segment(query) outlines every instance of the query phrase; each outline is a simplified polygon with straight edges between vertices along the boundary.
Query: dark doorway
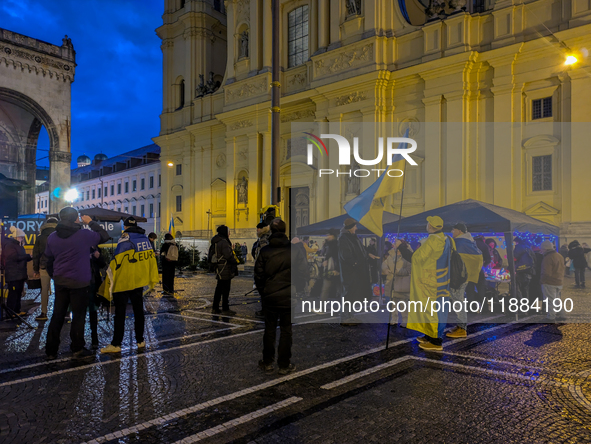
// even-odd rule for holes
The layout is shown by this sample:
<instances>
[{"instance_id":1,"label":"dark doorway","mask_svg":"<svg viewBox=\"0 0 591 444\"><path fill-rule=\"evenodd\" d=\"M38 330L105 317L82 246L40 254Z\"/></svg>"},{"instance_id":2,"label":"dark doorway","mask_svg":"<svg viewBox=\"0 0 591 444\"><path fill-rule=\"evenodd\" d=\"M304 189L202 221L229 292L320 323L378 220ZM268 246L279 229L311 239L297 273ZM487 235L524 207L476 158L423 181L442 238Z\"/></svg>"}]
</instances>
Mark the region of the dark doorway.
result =
<instances>
[{"instance_id":1,"label":"dark doorway","mask_svg":"<svg viewBox=\"0 0 591 444\"><path fill-rule=\"evenodd\" d=\"M290 238L295 236L297 232L297 228L309 225L309 187L298 187L296 188L290 188L289 201L289 234Z\"/></svg>"}]
</instances>

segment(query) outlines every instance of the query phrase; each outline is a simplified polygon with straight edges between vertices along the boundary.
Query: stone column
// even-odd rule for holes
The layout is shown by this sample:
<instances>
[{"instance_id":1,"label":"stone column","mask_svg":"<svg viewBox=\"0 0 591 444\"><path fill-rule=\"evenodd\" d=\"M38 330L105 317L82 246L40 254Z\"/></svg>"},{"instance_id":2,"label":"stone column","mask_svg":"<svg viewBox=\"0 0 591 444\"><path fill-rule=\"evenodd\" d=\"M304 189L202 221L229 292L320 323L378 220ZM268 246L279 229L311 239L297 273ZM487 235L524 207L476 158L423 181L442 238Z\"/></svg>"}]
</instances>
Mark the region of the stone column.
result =
<instances>
[{"instance_id":1,"label":"stone column","mask_svg":"<svg viewBox=\"0 0 591 444\"><path fill-rule=\"evenodd\" d=\"M464 115L465 99L464 92L460 90L449 94L445 94L446 104L446 118L444 135L446 135L445 151L442 156L442 161L445 166L443 170L444 174L441 181L446 184L443 205L449 204L463 200L467 197L467 189L466 191L468 171L465 133L466 127Z\"/></svg>"},{"instance_id":2,"label":"stone column","mask_svg":"<svg viewBox=\"0 0 591 444\"><path fill-rule=\"evenodd\" d=\"M236 142L234 137L228 137L226 140L226 211L226 225L232 230L236 230L236 221L235 210L236 206L235 201L235 183L234 179L235 173L235 160Z\"/></svg>"},{"instance_id":3,"label":"stone column","mask_svg":"<svg viewBox=\"0 0 591 444\"><path fill-rule=\"evenodd\" d=\"M262 45L263 49L262 58L262 71L270 71L272 66L272 9L270 0L265 0L263 3L263 40L264 44Z\"/></svg>"},{"instance_id":4,"label":"stone column","mask_svg":"<svg viewBox=\"0 0 591 444\"><path fill-rule=\"evenodd\" d=\"M50 187L49 191L50 195L49 213L54 213L59 212L63 207L67 205L63 197L70 186L70 173L71 153L69 152L55 150L51 150L49 154L50 162ZM58 187L61 192L55 194L54 192ZM60 196L59 198L55 198L56 194Z\"/></svg>"},{"instance_id":5,"label":"stone column","mask_svg":"<svg viewBox=\"0 0 591 444\"><path fill-rule=\"evenodd\" d=\"M330 28L329 24L330 18L330 5L328 0L322 0L318 2L318 6L317 33L318 37L317 41L318 49L322 49L327 47L329 43L330 33Z\"/></svg>"},{"instance_id":6,"label":"stone column","mask_svg":"<svg viewBox=\"0 0 591 444\"><path fill-rule=\"evenodd\" d=\"M257 216L258 214L258 210L263 206L258 198L259 196L258 190L259 186L257 178L259 177L259 164L258 160L259 144L259 134L255 132L248 135L249 146L248 151L248 201L248 207L249 211L248 218L248 223L249 227L255 227L258 222Z\"/></svg>"},{"instance_id":7,"label":"stone column","mask_svg":"<svg viewBox=\"0 0 591 444\"><path fill-rule=\"evenodd\" d=\"M426 211L441 206L445 190L442 180L442 155L443 149L442 136L443 102L443 95L436 95L422 99L425 106L425 142L425 165L424 169L425 181L424 199Z\"/></svg>"},{"instance_id":8,"label":"stone column","mask_svg":"<svg viewBox=\"0 0 591 444\"><path fill-rule=\"evenodd\" d=\"M342 2L341 0L325 0L326 4L330 1L330 9L329 22L325 22L330 24L330 45L336 45L340 40L340 23L341 11L340 7Z\"/></svg>"},{"instance_id":9,"label":"stone column","mask_svg":"<svg viewBox=\"0 0 591 444\"><path fill-rule=\"evenodd\" d=\"M271 132L264 132L263 135L262 170L264 172L261 176L261 181L256 185L262 188L261 189L262 203L261 201L262 206L271 205L271 196L270 192L271 184L270 180L271 158L271 152L272 148L271 139Z\"/></svg>"}]
</instances>

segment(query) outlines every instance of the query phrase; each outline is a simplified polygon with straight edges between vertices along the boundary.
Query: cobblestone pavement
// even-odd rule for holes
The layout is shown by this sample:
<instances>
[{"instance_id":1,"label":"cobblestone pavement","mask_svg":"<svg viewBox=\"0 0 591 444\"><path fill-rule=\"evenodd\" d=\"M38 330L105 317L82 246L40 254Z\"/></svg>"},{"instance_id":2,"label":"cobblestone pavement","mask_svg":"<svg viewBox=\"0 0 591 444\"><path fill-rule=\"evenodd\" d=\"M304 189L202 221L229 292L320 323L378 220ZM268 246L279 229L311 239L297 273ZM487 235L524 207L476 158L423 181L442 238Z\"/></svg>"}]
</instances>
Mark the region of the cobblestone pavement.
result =
<instances>
[{"instance_id":1,"label":"cobblestone pavement","mask_svg":"<svg viewBox=\"0 0 591 444\"><path fill-rule=\"evenodd\" d=\"M177 280L178 297L170 298L151 297L146 300L146 349L138 352L133 335L133 316L130 310L122 353L74 360L68 350L69 325L65 326L58 360L45 362L43 351L48 324L33 321L39 310L37 293L30 291L23 304L35 329L6 322L0 326L0 443L226 443L278 443L435 442L456 443L591 442L591 324L545 324L501 323L493 314L468 328L469 338L444 341L444 351L427 353L418 348L413 331L391 327L390 348L385 349L387 330L385 324L367 324L351 327L322 323L323 315L302 316L293 327L293 361L297 366L296 372L286 376L263 374L256 365L261 356L263 324L253 313L260 308L256 294L244 295L252 289L252 279L240 276L233 281L231 299L236 316L212 316L210 310L215 281L210 274ZM99 323L101 346L110 343L113 321L102 314ZM591 291L566 289L564 293L583 303L591 300Z\"/></svg>"}]
</instances>

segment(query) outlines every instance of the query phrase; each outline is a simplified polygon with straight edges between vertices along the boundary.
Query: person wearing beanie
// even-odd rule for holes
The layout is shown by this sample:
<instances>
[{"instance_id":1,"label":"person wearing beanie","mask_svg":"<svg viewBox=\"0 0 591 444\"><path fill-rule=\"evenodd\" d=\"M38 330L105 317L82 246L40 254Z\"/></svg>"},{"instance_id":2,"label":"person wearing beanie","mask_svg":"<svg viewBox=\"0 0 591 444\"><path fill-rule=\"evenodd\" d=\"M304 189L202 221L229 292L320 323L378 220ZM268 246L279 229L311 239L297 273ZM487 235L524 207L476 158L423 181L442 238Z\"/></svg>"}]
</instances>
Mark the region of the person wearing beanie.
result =
<instances>
[{"instance_id":1,"label":"person wearing beanie","mask_svg":"<svg viewBox=\"0 0 591 444\"><path fill-rule=\"evenodd\" d=\"M179 249L171 233L166 233L164 237L164 241L161 247L160 253L162 270L162 279L163 295L174 295L174 286L175 272L178 260Z\"/></svg>"},{"instance_id":2,"label":"person wearing beanie","mask_svg":"<svg viewBox=\"0 0 591 444\"><path fill-rule=\"evenodd\" d=\"M25 233L20 229L14 226L10 226L11 238L2 236L2 258L4 269L5 279L8 289L8 294L6 302L6 306L9 312L8 317L14 319L15 315L23 316L27 314L21 311L21 298L24 288L24 284L28 277L27 270L27 262L33 259L27 254L22 244L25 239Z\"/></svg>"},{"instance_id":3,"label":"person wearing beanie","mask_svg":"<svg viewBox=\"0 0 591 444\"><path fill-rule=\"evenodd\" d=\"M148 287L148 292L152 290L159 280L157 266L154 252L144 229L138 226L135 218L131 216L124 221L124 230L116 248L108 269L105 287L115 306L114 332L111 344L101 349L101 353L120 353L125 331L125 322L128 300L131 302L134 316L134 328L137 348L142 350L145 346L144 334L145 322L143 298L144 294L144 288Z\"/></svg>"},{"instance_id":4,"label":"person wearing beanie","mask_svg":"<svg viewBox=\"0 0 591 444\"><path fill-rule=\"evenodd\" d=\"M217 282L216 288L214 294L212 313L231 315L236 313L229 308L229 295L231 288L231 281L238 273L237 266L238 262L233 251L231 242L229 238L229 230L227 226L222 225L217 228L217 235L212 238L208 256L209 263L214 265ZM220 301L223 305L220 311Z\"/></svg>"},{"instance_id":5,"label":"person wearing beanie","mask_svg":"<svg viewBox=\"0 0 591 444\"><path fill-rule=\"evenodd\" d=\"M70 305L73 316L70 331L71 344L70 348L76 358L92 355L85 347L84 336L86 313L89 300L88 293L91 280L90 248L105 242L109 239L109 234L97 223L85 214L79 219L77 210L71 207L65 207L59 213L60 221L57 225L55 231L48 236L44 254L47 259L46 267L49 274L53 278L55 287L55 299L53 312L47 334L46 353L48 359L56 359L59 349L61 332L66 314ZM89 229L83 229L83 225L87 225Z\"/></svg>"},{"instance_id":6,"label":"person wearing beanie","mask_svg":"<svg viewBox=\"0 0 591 444\"><path fill-rule=\"evenodd\" d=\"M452 250L456 248L454 240L442 232L444 224L442 219L438 216L428 216L427 221L427 231L429 235L425 242L412 254L411 266L412 270L410 292L410 302L415 302L417 307L428 305L430 301L438 300L442 303L442 298L450 296L450 263ZM425 335L417 338L421 349L429 351L442 351L442 344L443 333L447 320L447 312L432 313L428 310L424 312L415 309L409 311L407 328L421 332Z\"/></svg>"},{"instance_id":7,"label":"person wearing beanie","mask_svg":"<svg viewBox=\"0 0 591 444\"><path fill-rule=\"evenodd\" d=\"M588 266L585 255L590 252L591 252L591 248L585 248L576 240L573 241L568 244L568 256L571 260L573 264L575 273L575 288L585 288L585 270Z\"/></svg>"},{"instance_id":8,"label":"person wearing beanie","mask_svg":"<svg viewBox=\"0 0 591 444\"><path fill-rule=\"evenodd\" d=\"M255 262L259 252L264 246L268 245L270 235L271 235L269 226L263 222L257 225L257 241L254 243L251 254Z\"/></svg>"},{"instance_id":9,"label":"person wearing beanie","mask_svg":"<svg viewBox=\"0 0 591 444\"><path fill-rule=\"evenodd\" d=\"M366 297L369 301L372 298L369 262L369 256L361 241L355 233L357 228L357 221L352 218L346 218L343 224L338 241L338 256L340 271L340 277L342 288L342 298L352 306L356 301L363 301ZM349 309L348 304L343 304L343 310L341 314L341 326L355 326L359 324L354 317L352 309Z\"/></svg>"},{"instance_id":10,"label":"person wearing beanie","mask_svg":"<svg viewBox=\"0 0 591 444\"><path fill-rule=\"evenodd\" d=\"M47 258L44 253L49 235L55 231L58 222L56 218L50 217L40 226L40 233L37 237L33 250L33 264L34 276L40 279L41 283L41 313L36 318L37 322L47 321L47 312L49 296L51 289L51 278L47 270Z\"/></svg>"},{"instance_id":11,"label":"person wearing beanie","mask_svg":"<svg viewBox=\"0 0 591 444\"><path fill-rule=\"evenodd\" d=\"M565 266L564 259L561 254L557 252L555 246L549 241L544 241L541 245L541 252L543 256L541 267L541 274L540 278L543 296L544 300L548 299L548 311L546 314L547 319L551 322L555 321L557 316L556 308L554 304L554 299L560 299L564 276Z\"/></svg>"}]
</instances>

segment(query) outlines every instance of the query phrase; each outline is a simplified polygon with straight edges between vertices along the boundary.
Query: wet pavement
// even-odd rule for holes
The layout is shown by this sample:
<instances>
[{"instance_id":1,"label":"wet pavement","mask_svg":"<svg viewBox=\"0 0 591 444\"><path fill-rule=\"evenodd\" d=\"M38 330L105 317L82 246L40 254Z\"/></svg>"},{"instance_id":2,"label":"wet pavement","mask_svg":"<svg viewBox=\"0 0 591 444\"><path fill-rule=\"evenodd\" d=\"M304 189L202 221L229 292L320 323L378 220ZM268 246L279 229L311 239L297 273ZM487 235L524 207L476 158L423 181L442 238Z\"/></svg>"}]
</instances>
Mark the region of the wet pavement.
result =
<instances>
[{"instance_id":1,"label":"wet pavement","mask_svg":"<svg viewBox=\"0 0 591 444\"><path fill-rule=\"evenodd\" d=\"M244 295L253 288L250 277L235 278L230 298L237 315L230 317L210 315L215 280L210 274L177 280L178 295L174 298L151 297L146 300L146 349L138 351L133 334L133 316L129 310L122 353L74 360L68 349L69 325L64 326L59 359L46 363L43 350L48 322L37 324L39 292L29 291L23 305L34 328L3 322L0 329L0 443L226 443L280 443L435 442L456 443L591 442L591 324L548 324L498 323L500 319L489 313L481 323L469 325L467 338L444 341L444 351L427 353L418 348L413 331L392 326L389 349L385 349L387 330L385 324L365 324L353 327L322 323L327 315L310 315L299 318L293 328L293 360L297 371L286 376L267 375L258 370L264 324L253 314L260 308L256 294ZM112 322L104 313L98 317L101 346L111 342ZM591 291L570 289L572 282L568 279L564 296L572 295L576 302L591 300Z\"/></svg>"}]
</instances>

